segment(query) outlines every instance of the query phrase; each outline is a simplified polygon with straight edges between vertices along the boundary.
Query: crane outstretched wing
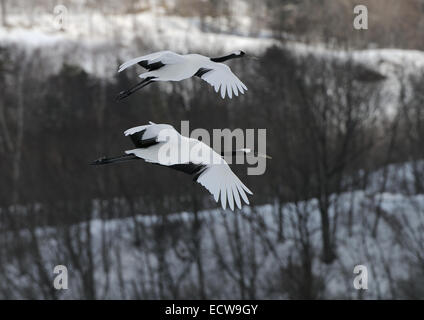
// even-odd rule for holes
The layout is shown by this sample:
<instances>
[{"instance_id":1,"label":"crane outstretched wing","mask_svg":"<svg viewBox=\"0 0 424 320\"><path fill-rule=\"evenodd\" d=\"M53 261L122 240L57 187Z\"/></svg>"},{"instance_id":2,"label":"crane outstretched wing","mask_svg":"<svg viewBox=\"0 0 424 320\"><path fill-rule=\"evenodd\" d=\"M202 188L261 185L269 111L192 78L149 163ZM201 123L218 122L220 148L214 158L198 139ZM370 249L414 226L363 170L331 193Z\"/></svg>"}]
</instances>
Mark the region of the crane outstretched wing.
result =
<instances>
[{"instance_id":1,"label":"crane outstretched wing","mask_svg":"<svg viewBox=\"0 0 424 320\"><path fill-rule=\"evenodd\" d=\"M215 63L213 67L206 67L205 71L201 72L200 78L207 82L214 87L215 91L218 92L220 88L220 92L221 96L224 100L226 92L231 100L233 92L237 97L239 91L243 94L245 89L247 92L247 88L244 83L240 81L227 65L219 63ZM206 72L209 68L210 70Z\"/></svg>"},{"instance_id":2,"label":"crane outstretched wing","mask_svg":"<svg viewBox=\"0 0 424 320\"><path fill-rule=\"evenodd\" d=\"M231 210L234 210L234 201L239 209L241 209L241 201L240 196L246 204L250 204L246 194L252 194L252 193L231 170L227 163L224 162L220 164L209 165L198 175L197 182L203 186L213 195L216 202L218 202L220 197L222 207L225 209L227 201Z\"/></svg>"},{"instance_id":3,"label":"crane outstretched wing","mask_svg":"<svg viewBox=\"0 0 424 320\"><path fill-rule=\"evenodd\" d=\"M122 71L133 65L138 64L143 67L150 71L155 70L167 64L172 64L179 63L184 61L184 57L178 54L171 51L161 51L158 52L139 57L130 60L124 63L119 67L118 72Z\"/></svg>"}]
</instances>

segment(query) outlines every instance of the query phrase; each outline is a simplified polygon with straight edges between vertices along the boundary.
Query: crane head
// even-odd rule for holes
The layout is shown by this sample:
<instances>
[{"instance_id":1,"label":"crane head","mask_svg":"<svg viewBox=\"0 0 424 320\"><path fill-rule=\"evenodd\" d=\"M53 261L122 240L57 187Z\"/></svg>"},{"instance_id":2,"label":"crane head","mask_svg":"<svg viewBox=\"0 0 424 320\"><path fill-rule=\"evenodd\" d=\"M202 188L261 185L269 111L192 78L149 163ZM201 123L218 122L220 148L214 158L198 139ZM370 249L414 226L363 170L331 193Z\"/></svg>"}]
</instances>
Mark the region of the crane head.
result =
<instances>
[{"instance_id":1,"label":"crane head","mask_svg":"<svg viewBox=\"0 0 424 320\"><path fill-rule=\"evenodd\" d=\"M258 60L260 59L255 56L250 54L246 54L245 52L241 50L238 50L232 53L236 58L238 58L245 57L251 59Z\"/></svg>"},{"instance_id":2,"label":"crane head","mask_svg":"<svg viewBox=\"0 0 424 320\"><path fill-rule=\"evenodd\" d=\"M233 56L234 55L238 57L243 57L245 54L245 52L241 50L237 50L233 52Z\"/></svg>"}]
</instances>

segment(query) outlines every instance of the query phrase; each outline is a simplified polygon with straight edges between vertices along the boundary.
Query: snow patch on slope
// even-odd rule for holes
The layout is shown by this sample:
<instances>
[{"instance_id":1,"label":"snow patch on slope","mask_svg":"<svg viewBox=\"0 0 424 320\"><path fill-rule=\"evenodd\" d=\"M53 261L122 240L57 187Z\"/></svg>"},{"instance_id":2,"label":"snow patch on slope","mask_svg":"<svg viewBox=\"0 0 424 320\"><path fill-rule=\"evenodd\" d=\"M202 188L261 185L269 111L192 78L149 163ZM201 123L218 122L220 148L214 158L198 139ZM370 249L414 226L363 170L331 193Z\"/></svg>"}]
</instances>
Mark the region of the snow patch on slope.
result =
<instances>
[{"instance_id":1,"label":"snow patch on slope","mask_svg":"<svg viewBox=\"0 0 424 320\"><path fill-rule=\"evenodd\" d=\"M110 77L116 70L109 68L111 62L115 63L118 57L123 60L158 50L170 49L180 53L197 52L212 55L239 49L248 52L260 53L276 41L265 38L249 37L241 34L221 33L216 33L203 30L199 18L186 18L174 16L169 16L150 11L146 11L141 13L120 15L105 15L97 13L89 14L69 14L62 30L58 30L53 20L53 16L48 14L41 14L35 19L28 20L28 16L18 15L12 15L8 17L9 28L0 27L0 45L16 44L25 46L31 49L40 49L44 51L52 51L52 59L80 65L88 72ZM100 65L97 60L103 55L104 65Z\"/></svg>"}]
</instances>

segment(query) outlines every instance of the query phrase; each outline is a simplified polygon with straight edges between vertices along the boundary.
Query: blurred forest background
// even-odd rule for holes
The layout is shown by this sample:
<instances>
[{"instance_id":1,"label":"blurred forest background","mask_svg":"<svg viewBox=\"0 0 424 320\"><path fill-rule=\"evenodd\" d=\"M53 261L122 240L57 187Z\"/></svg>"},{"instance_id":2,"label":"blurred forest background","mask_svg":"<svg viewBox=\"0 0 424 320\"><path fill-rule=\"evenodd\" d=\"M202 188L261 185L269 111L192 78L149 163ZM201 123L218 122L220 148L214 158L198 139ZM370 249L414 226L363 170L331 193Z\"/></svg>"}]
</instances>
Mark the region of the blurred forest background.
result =
<instances>
[{"instance_id":1,"label":"blurred forest background","mask_svg":"<svg viewBox=\"0 0 424 320\"><path fill-rule=\"evenodd\" d=\"M71 0L59 2L55 0L0 0L0 177L0 299L339 299L423 299L424 291L424 91L424 0L265 0L173 0L152 1L142 0ZM118 155L132 146L122 133L125 129L151 121L172 124L179 131L181 120L190 120L190 128L267 128L267 150L272 157L263 176L247 176L245 165L231 167L252 191L251 206L235 212L220 210L206 190L181 173L140 162L94 168L87 163L104 155ZM244 95L231 100L222 100L208 84L196 79L178 83L153 85L116 104L114 95L135 83L139 67L117 75L116 68L123 60L167 48L181 53L196 52L211 56L240 49L258 56L259 60L238 59L228 63L250 90ZM60 264L69 268L69 290L53 289L53 267ZM361 263L369 269L368 291L353 289L353 268ZM366 4L369 15L368 31L353 29L354 5ZM63 24L57 23L54 7L62 3L67 9Z\"/></svg>"}]
</instances>

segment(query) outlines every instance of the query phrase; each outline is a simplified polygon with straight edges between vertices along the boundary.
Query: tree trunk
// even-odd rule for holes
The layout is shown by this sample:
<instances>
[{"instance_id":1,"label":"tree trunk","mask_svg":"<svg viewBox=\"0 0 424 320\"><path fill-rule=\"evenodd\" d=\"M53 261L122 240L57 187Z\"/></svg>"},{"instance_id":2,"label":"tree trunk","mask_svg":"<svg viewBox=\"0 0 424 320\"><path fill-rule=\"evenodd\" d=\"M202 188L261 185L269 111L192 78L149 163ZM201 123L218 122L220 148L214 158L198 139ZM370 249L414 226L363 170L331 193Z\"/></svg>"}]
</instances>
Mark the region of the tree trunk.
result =
<instances>
[{"instance_id":1,"label":"tree trunk","mask_svg":"<svg viewBox=\"0 0 424 320\"><path fill-rule=\"evenodd\" d=\"M192 197L193 205L194 222L193 220L193 239L195 259L196 266L198 278L199 290L199 299L206 299L206 296L204 280L204 272L202 256L201 229L201 222L198 216L198 205L196 196L193 191Z\"/></svg>"},{"instance_id":2,"label":"tree trunk","mask_svg":"<svg viewBox=\"0 0 424 320\"><path fill-rule=\"evenodd\" d=\"M319 205L321 206L320 211L321 222L322 238L323 251L322 252L322 261L327 264L331 264L336 258L332 242L331 235L330 221L328 211L328 206L326 205L323 206Z\"/></svg>"},{"instance_id":3,"label":"tree trunk","mask_svg":"<svg viewBox=\"0 0 424 320\"><path fill-rule=\"evenodd\" d=\"M6 0L0 0L1 14L1 23L3 27L7 26L7 13L6 4Z\"/></svg>"}]
</instances>

